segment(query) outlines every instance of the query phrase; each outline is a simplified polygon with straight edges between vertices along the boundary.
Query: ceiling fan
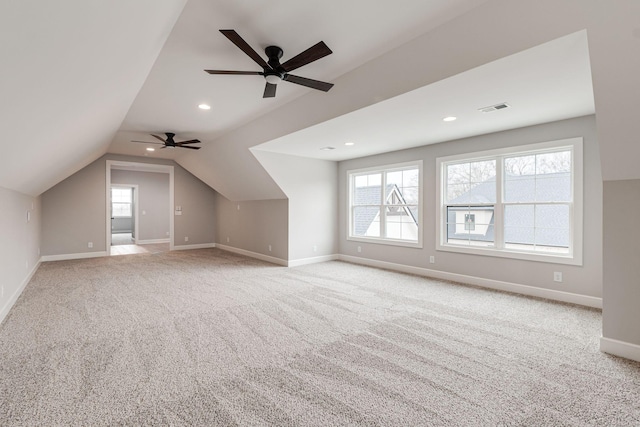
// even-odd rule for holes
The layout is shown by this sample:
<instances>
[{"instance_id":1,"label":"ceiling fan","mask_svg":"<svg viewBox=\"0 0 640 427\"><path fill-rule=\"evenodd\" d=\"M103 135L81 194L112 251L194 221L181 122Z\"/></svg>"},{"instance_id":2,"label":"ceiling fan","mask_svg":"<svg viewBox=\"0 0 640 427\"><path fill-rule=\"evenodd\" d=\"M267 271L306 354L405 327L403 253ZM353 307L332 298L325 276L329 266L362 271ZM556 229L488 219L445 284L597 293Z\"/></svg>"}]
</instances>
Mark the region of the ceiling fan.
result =
<instances>
[{"instance_id":1,"label":"ceiling fan","mask_svg":"<svg viewBox=\"0 0 640 427\"><path fill-rule=\"evenodd\" d=\"M174 147L192 149L197 150L202 147L193 147L186 145L189 144L200 143L199 139L194 139L186 141L178 142L174 141L175 133L166 132L166 140L161 137L157 135L150 134L155 138L163 142L162 143L156 142L140 141L132 140L131 142L151 144L163 145L163 147L160 147L161 149L169 147Z\"/></svg>"},{"instance_id":2,"label":"ceiling fan","mask_svg":"<svg viewBox=\"0 0 640 427\"><path fill-rule=\"evenodd\" d=\"M279 61L283 54L283 50L277 46L270 46L266 47L265 51L268 61L266 61L242 39L240 35L234 30L219 30L224 35L255 62L262 67L263 71L237 71L215 70L204 70L210 74L239 75L259 75L264 76L266 83L263 98L275 97L277 84L282 80L326 92L332 88L333 84L289 74L289 72L315 61L332 53L332 52L325 43L321 41L308 49L288 60L281 65Z\"/></svg>"}]
</instances>

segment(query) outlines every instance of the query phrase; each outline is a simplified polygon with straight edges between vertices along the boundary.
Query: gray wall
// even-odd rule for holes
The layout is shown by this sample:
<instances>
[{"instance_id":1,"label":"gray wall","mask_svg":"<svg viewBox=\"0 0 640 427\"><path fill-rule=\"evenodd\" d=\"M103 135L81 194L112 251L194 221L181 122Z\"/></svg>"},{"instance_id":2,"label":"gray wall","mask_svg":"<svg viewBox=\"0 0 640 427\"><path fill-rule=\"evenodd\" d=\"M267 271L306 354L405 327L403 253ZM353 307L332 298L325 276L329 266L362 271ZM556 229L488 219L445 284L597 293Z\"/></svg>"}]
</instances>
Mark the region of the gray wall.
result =
<instances>
[{"instance_id":1,"label":"gray wall","mask_svg":"<svg viewBox=\"0 0 640 427\"><path fill-rule=\"evenodd\" d=\"M106 222L105 191L106 184L105 167L106 163L104 156L59 183L42 194L42 236L41 249L42 255L50 255L73 254L95 252L104 252L106 247L105 226ZM93 248L88 248L88 242L93 242Z\"/></svg>"},{"instance_id":2,"label":"gray wall","mask_svg":"<svg viewBox=\"0 0 640 427\"><path fill-rule=\"evenodd\" d=\"M0 206L2 206L2 215L0 215L0 262L0 322L4 319L11 305L19 297L18 292L34 270L40 257L39 248L41 225L41 202L39 197L33 197L0 187ZM30 219L26 218L29 211Z\"/></svg>"},{"instance_id":3,"label":"gray wall","mask_svg":"<svg viewBox=\"0 0 640 427\"><path fill-rule=\"evenodd\" d=\"M175 246L187 245L208 244L216 242L215 226L216 220L216 213L215 206L217 193L211 188L179 165L175 167L175 197L174 204L182 207L182 215L174 217L174 242ZM188 237L189 241L185 243L185 237Z\"/></svg>"},{"instance_id":4,"label":"gray wall","mask_svg":"<svg viewBox=\"0 0 640 427\"><path fill-rule=\"evenodd\" d=\"M489 279L597 297L602 297L602 183L594 115L585 117L454 141L358 159L339 162L339 231L340 253L348 255L431 269ZM584 245L583 266L574 266L446 252L436 252L436 158L444 156L567 138L580 136L584 137ZM423 194L424 207L421 217L423 222L424 244L422 249L347 241L347 170L404 162L417 159L424 160ZM553 271L563 272L563 283L553 282ZM429 255L435 255L436 264L429 264ZM357 253L357 246L361 246L363 252Z\"/></svg>"},{"instance_id":5,"label":"gray wall","mask_svg":"<svg viewBox=\"0 0 640 427\"><path fill-rule=\"evenodd\" d=\"M167 160L107 154L56 185L42 195L42 255L59 255L95 252L102 252L106 250L106 160L114 160L169 165L174 165L175 203L183 205L183 216L175 216L174 231L175 246L184 245L213 243L215 239L215 191L210 188L174 162ZM194 232L188 243L184 242L185 232ZM93 242L93 248L88 248L89 241ZM194 205L199 209L190 209Z\"/></svg>"},{"instance_id":6,"label":"gray wall","mask_svg":"<svg viewBox=\"0 0 640 427\"><path fill-rule=\"evenodd\" d=\"M288 201L283 199L233 202L218 194L216 200L216 229L217 243L228 246L281 259L288 260ZM268 250L271 244L271 251Z\"/></svg>"},{"instance_id":7,"label":"gray wall","mask_svg":"<svg viewBox=\"0 0 640 427\"><path fill-rule=\"evenodd\" d=\"M637 225L637 220L640 209L640 180L604 181L604 287L603 310L608 315L603 317L603 336L609 338L640 345L640 310L638 306L640 302L640 229ZM623 288L620 284L627 284Z\"/></svg>"},{"instance_id":8,"label":"gray wall","mask_svg":"<svg viewBox=\"0 0 640 427\"><path fill-rule=\"evenodd\" d=\"M253 150L255 156L289 198L288 228L289 232L289 261L336 254L338 247L337 241L338 219L337 211L338 207L337 200L337 162L327 161L287 155L277 153Z\"/></svg>"},{"instance_id":9,"label":"gray wall","mask_svg":"<svg viewBox=\"0 0 640 427\"><path fill-rule=\"evenodd\" d=\"M111 184L129 184L138 186L138 224L139 230L136 231L136 238L143 241L148 240L168 239L170 228L170 185L169 174L165 173L133 171L112 169L111 174Z\"/></svg>"}]
</instances>

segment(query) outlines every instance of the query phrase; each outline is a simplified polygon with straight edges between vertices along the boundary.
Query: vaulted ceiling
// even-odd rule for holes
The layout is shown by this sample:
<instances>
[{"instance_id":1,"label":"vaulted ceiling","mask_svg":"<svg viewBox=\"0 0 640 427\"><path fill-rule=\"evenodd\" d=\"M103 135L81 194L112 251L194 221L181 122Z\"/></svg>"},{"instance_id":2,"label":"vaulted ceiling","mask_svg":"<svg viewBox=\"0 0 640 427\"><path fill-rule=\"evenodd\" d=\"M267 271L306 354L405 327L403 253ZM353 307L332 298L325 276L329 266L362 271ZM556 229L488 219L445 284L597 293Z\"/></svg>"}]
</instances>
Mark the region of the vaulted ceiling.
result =
<instances>
[{"instance_id":1,"label":"vaulted ceiling","mask_svg":"<svg viewBox=\"0 0 640 427\"><path fill-rule=\"evenodd\" d=\"M0 86L4 152L0 162L0 186L36 196L107 152L173 159L227 197L238 200L285 197L251 153L252 148L302 156L338 160L397 148L402 139L407 146L433 142L597 112L600 139L604 139L603 172L610 180L634 176L635 166L618 148L630 149L638 110L631 96L638 88L640 28L632 17L640 16L638 3L631 0L605 4L596 0L543 0L534 6L526 0L402 0L398 2L349 1L345 2L274 0L267 3L245 0L139 0L135 2L112 2L9 0L0 4L0 59L3 71ZM296 74L337 84L328 94L289 83L279 83L276 98L262 99L264 80L259 76L208 75L203 69L258 70L257 65L217 30L233 28L260 54L267 45L279 45L284 51L284 61L322 39L335 53L296 70ZM447 115L471 116L478 108L500 102L512 102L512 112L492 127L474 117L443 130L434 122ZM199 138L202 142L202 150L164 149L149 153L131 139L154 141L150 134L176 132L176 140ZM317 145L342 144L354 128L372 144L358 143L352 152L336 151L331 158L319 153ZM383 120L398 140L391 147L374 140ZM409 127L401 111L415 112L418 104L425 108ZM434 123L422 129L414 123L425 117ZM196 108L201 102L212 106L207 112ZM419 132L430 134L421 140Z\"/></svg>"}]
</instances>

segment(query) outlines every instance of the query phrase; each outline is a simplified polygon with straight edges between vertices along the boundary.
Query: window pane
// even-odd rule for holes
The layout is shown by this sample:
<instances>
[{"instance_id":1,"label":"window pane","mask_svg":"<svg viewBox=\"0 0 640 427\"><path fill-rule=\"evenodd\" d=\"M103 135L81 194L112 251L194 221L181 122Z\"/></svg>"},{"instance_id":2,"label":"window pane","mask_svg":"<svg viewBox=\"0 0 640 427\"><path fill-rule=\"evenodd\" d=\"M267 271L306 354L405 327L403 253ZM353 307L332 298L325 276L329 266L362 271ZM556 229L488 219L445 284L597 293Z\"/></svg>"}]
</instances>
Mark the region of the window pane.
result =
<instances>
[{"instance_id":1,"label":"window pane","mask_svg":"<svg viewBox=\"0 0 640 427\"><path fill-rule=\"evenodd\" d=\"M524 156L510 157L504 159L504 168L505 176L521 176L534 175L536 171L536 162L535 155L528 155Z\"/></svg>"},{"instance_id":2,"label":"window pane","mask_svg":"<svg viewBox=\"0 0 640 427\"><path fill-rule=\"evenodd\" d=\"M353 196L352 205L380 205L382 196L381 189L381 185L375 185L372 186L355 187Z\"/></svg>"},{"instance_id":3,"label":"window pane","mask_svg":"<svg viewBox=\"0 0 640 427\"><path fill-rule=\"evenodd\" d=\"M415 168L416 169L411 169L405 170L402 172L403 176L402 181L403 179L403 187L418 187L419 185L419 169Z\"/></svg>"},{"instance_id":4,"label":"window pane","mask_svg":"<svg viewBox=\"0 0 640 427\"><path fill-rule=\"evenodd\" d=\"M535 201L536 193L536 183L535 176L513 176L505 175L504 190L504 200L507 202L531 202Z\"/></svg>"},{"instance_id":5,"label":"window pane","mask_svg":"<svg viewBox=\"0 0 640 427\"><path fill-rule=\"evenodd\" d=\"M545 153L536 155L536 174L540 175L545 174L570 173L571 169L571 151L562 151L560 152Z\"/></svg>"},{"instance_id":6,"label":"window pane","mask_svg":"<svg viewBox=\"0 0 640 427\"><path fill-rule=\"evenodd\" d=\"M446 203L457 204L474 203L472 204L485 203L496 203L496 185L495 181L496 171L496 164L495 160L486 160L460 164L447 165L447 186Z\"/></svg>"},{"instance_id":7,"label":"window pane","mask_svg":"<svg viewBox=\"0 0 640 427\"><path fill-rule=\"evenodd\" d=\"M568 229L570 225L569 215L570 211L568 205L537 205L535 211L536 216L535 219L535 227L554 228L559 228Z\"/></svg>"},{"instance_id":8,"label":"window pane","mask_svg":"<svg viewBox=\"0 0 640 427\"><path fill-rule=\"evenodd\" d=\"M131 217L132 215L131 208L131 204L129 203L114 203L113 202L112 207L113 212L112 213L114 217Z\"/></svg>"},{"instance_id":9,"label":"window pane","mask_svg":"<svg viewBox=\"0 0 640 427\"><path fill-rule=\"evenodd\" d=\"M537 176L536 183L536 201L556 202L571 201L571 177L570 173L559 173L557 174L549 174Z\"/></svg>"},{"instance_id":10,"label":"window pane","mask_svg":"<svg viewBox=\"0 0 640 427\"><path fill-rule=\"evenodd\" d=\"M111 189L112 193L112 201L115 202L130 203L132 198L131 193L131 189L129 188L113 188Z\"/></svg>"},{"instance_id":11,"label":"window pane","mask_svg":"<svg viewBox=\"0 0 640 427\"><path fill-rule=\"evenodd\" d=\"M456 184L448 185L447 188L446 203L459 204L470 203L471 200L469 192L470 188L470 184L466 183L464 184Z\"/></svg>"},{"instance_id":12,"label":"window pane","mask_svg":"<svg viewBox=\"0 0 640 427\"><path fill-rule=\"evenodd\" d=\"M563 151L507 158L505 160L504 186L505 202L539 201L545 202L556 201L571 201L571 151Z\"/></svg>"},{"instance_id":13,"label":"window pane","mask_svg":"<svg viewBox=\"0 0 640 427\"><path fill-rule=\"evenodd\" d=\"M470 182L470 164L468 163L459 164L447 165L447 185L466 184Z\"/></svg>"},{"instance_id":14,"label":"window pane","mask_svg":"<svg viewBox=\"0 0 640 427\"><path fill-rule=\"evenodd\" d=\"M505 206L504 222L506 227L526 227L533 228L535 224L535 220L534 216L535 212L535 205L513 205L511 206Z\"/></svg>"},{"instance_id":15,"label":"window pane","mask_svg":"<svg viewBox=\"0 0 640 427\"><path fill-rule=\"evenodd\" d=\"M475 162L470 163L470 182L480 183L488 181L496 176L496 164L495 160L489 160L485 161L481 161Z\"/></svg>"},{"instance_id":16,"label":"window pane","mask_svg":"<svg viewBox=\"0 0 640 427\"><path fill-rule=\"evenodd\" d=\"M511 227L505 226L504 233L505 247L512 249L532 250L535 239L534 227Z\"/></svg>"},{"instance_id":17,"label":"window pane","mask_svg":"<svg viewBox=\"0 0 640 427\"><path fill-rule=\"evenodd\" d=\"M366 207L353 207L353 227L352 231L354 236L361 236L380 237L380 211L379 207Z\"/></svg>"},{"instance_id":18,"label":"window pane","mask_svg":"<svg viewBox=\"0 0 640 427\"><path fill-rule=\"evenodd\" d=\"M404 187L402 191L402 194L404 199L407 204L416 205L418 204L419 198L419 188L417 187Z\"/></svg>"},{"instance_id":19,"label":"window pane","mask_svg":"<svg viewBox=\"0 0 640 427\"><path fill-rule=\"evenodd\" d=\"M402 207L386 207L386 218L385 227L386 237L388 238L418 241L418 211L417 206L412 206L410 209L407 205Z\"/></svg>"},{"instance_id":20,"label":"window pane","mask_svg":"<svg viewBox=\"0 0 640 427\"><path fill-rule=\"evenodd\" d=\"M570 238L569 227L570 222L569 215L569 206L565 205L518 205L518 206L505 206L505 247L512 249L559 252L568 250Z\"/></svg>"},{"instance_id":21,"label":"window pane","mask_svg":"<svg viewBox=\"0 0 640 427\"><path fill-rule=\"evenodd\" d=\"M447 242L450 243L476 245L492 245L494 241L494 210L493 206L454 207L450 206L447 209Z\"/></svg>"},{"instance_id":22,"label":"window pane","mask_svg":"<svg viewBox=\"0 0 640 427\"><path fill-rule=\"evenodd\" d=\"M401 188L403 184L402 179L402 171L395 171L391 172L387 172L386 177L387 185L396 185Z\"/></svg>"},{"instance_id":23,"label":"window pane","mask_svg":"<svg viewBox=\"0 0 640 427\"><path fill-rule=\"evenodd\" d=\"M565 253L568 252L570 238L568 229L558 229L536 228L535 242L536 244L536 250L541 251L545 251Z\"/></svg>"}]
</instances>

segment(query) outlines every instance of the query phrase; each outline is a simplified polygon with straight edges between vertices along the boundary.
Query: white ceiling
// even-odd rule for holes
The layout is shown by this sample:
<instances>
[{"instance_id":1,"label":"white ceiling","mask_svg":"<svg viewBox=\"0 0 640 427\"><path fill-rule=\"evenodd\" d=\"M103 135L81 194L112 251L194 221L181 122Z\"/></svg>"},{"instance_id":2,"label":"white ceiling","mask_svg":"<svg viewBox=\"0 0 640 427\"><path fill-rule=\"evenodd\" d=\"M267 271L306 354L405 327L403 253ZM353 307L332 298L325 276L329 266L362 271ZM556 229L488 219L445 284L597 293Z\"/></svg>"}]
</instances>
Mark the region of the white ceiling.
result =
<instances>
[{"instance_id":1,"label":"white ceiling","mask_svg":"<svg viewBox=\"0 0 640 427\"><path fill-rule=\"evenodd\" d=\"M591 114L595 111L586 31L581 31L495 61L429 85L256 146L256 149L313 158L338 161L499 131ZM484 114L478 109L505 102L511 107ZM446 116L456 116L457 120L449 122L442 121ZM320 150L331 146L334 150ZM345 146L348 141L356 145Z\"/></svg>"},{"instance_id":2,"label":"white ceiling","mask_svg":"<svg viewBox=\"0 0 640 427\"><path fill-rule=\"evenodd\" d=\"M234 29L259 53L264 55L264 47L278 44L284 51L282 62L322 40L333 50L333 54L298 69L295 74L319 80L329 81L481 4L487 0L402 0L394 2L372 2L368 0L351 0L347 2L274 0L267 2L228 0L189 0L108 150L113 153L177 159L180 155L197 155L195 151L168 149L147 153L143 144L130 143L131 139L155 141L148 133L161 134L168 131L177 133L176 141L197 138L206 143L313 90L290 83L279 83L276 98L263 99L264 79L260 76L227 76L206 74L203 69L218 69L259 71L260 67L220 33L219 29ZM196 108L201 102L211 105L211 110L203 111Z\"/></svg>"},{"instance_id":3,"label":"white ceiling","mask_svg":"<svg viewBox=\"0 0 640 427\"><path fill-rule=\"evenodd\" d=\"M2 69L0 92L4 152L0 166L0 186L36 196L108 152L144 156L144 144L130 143L131 139L155 141L148 133L176 132L176 140L196 138L203 140L203 150L157 150L149 156L173 158L212 187L234 200L276 198L279 191L248 149L267 142L258 148L291 154L337 160L585 114L593 113L593 97L598 105L598 134L605 178L620 179L638 176L635 153L637 80L640 58L636 53L640 33L636 19L640 6L637 2L605 3L594 0L545 0L535 6L525 0L400 0L393 2L304 0L138 0L129 2L10 0L0 2L0 58ZM257 66L219 32L221 28L234 28L259 52L268 44L279 44L285 51L283 61L323 39L335 53L295 71L300 75L337 84L326 94L289 83L280 84L276 99L262 99L263 82L259 76L211 76L204 69L257 70ZM520 53L515 52L587 28L592 67L589 71L584 36L563 39ZM481 117L477 108L505 101L514 108ZM318 151L319 141L342 148L328 153ZM460 118L454 123L441 123L441 117L452 114ZM341 144L348 138L357 144L348 151ZM208 112L196 109L204 101L213 107ZM348 130L354 128L361 130L355 138Z\"/></svg>"}]
</instances>

